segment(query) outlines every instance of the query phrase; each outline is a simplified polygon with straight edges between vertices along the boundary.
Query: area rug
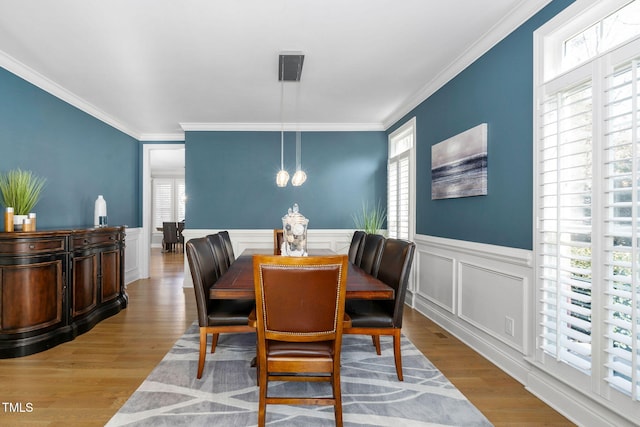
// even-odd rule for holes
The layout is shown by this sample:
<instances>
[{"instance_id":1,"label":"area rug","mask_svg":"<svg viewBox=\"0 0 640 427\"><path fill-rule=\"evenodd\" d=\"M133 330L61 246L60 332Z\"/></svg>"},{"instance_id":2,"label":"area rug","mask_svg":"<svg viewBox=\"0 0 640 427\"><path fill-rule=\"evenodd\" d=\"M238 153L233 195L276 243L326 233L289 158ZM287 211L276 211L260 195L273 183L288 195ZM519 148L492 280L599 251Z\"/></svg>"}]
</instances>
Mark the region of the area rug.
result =
<instances>
[{"instance_id":1,"label":"area rug","mask_svg":"<svg viewBox=\"0 0 640 427\"><path fill-rule=\"evenodd\" d=\"M197 324L193 324L110 421L106 426L255 426L257 422L258 390L255 371L250 365L255 353L255 334L221 334L215 354L208 353L202 379L196 379L199 339ZM402 349L404 381L397 381L391 340L382 339L383 354L378 357L369 336L345 335L343 339L341 376L344 426L491 426L490 422L442 375L406 337L402 337ZM267 405L267 425L280 427L291 426L334 426L333 406L308 406ZM327 383L272 383L269 389L273 395L283 390L287 393L315 395L331 393Z\"/></svg>"}]
</instances>

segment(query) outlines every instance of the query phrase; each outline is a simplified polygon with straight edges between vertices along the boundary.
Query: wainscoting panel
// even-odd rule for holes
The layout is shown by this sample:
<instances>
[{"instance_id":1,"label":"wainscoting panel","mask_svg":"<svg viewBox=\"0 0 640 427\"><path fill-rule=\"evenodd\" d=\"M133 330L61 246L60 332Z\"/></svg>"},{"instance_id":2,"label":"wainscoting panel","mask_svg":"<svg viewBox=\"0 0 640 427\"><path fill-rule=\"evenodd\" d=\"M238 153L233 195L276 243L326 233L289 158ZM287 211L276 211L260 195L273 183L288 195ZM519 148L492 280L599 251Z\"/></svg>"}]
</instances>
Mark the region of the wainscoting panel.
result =
<instances>
[{"instance_id":1,"label":"wainscoting panel","mask_svg":"<svg viewBox=\"0 0 640 427\"><path fill-rule=\"evenodd\" d=\"M126 234L125 239L125 247L124 268L125 276L124 281L125 285L142 278L140 263L142 255L141 254L141 242L142 228L126 228L125 231Z\"/></svg>"},{"instance_id":2,"label":"wainscoting panel","mask_svg":"<svg viewBox=\"0 0 640 427\"><path fill-rule=\"evenodd\" d=\"M453 258L440 255L428 251L418 250L416 259L418 275L417 286L417 292L431 302L439 306L443 309L453 314L455 309L455 261Z\"/></svg>"},{"instance_id":3,"label":"wainscoting panel","mask_svg":"<svg viewBox=\"0 0 640 427\"><path fill-rule=\"evenodd\" d=\"M498 339L522 353L526 354L524 338L526 334L523 328L525 324L527 311L524 304L526 299L526 278L521 276L515 276L467 262L459 262L458 311L460 318Z\"/></svg>"}]
</instances>

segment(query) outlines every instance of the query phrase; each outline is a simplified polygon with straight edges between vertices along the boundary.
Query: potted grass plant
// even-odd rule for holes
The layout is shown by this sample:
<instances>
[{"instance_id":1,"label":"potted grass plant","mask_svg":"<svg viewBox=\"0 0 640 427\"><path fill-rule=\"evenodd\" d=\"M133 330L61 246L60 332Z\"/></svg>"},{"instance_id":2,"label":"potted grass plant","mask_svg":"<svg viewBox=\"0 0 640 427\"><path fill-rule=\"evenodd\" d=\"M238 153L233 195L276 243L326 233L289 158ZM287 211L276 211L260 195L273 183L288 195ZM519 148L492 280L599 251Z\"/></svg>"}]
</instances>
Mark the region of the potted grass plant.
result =
<instances>
[{"instance_id":1,"label":"potted grass plant","mask_svg":"<svg viewBox=\"0 0 640 427\"><path fill-rule=\"evenodd\" d=\"M363 201L362 207L362 211L352 215L353 217L355 227L364 231L369 234L379 234L383 226L386 219L386 209L382 207L379 201L374 208L369 208L367 203Z\"/></svg>"},{"instance_id":2,"label":"potted grass plant","mask_svg":"<svg viewBox=\"0 0 640 427\"><path fill-rule=\"evenodd\" d=\"M14 230L22 230L22 224L27 215L32 212L34 207L40 199L41 194L47 179L37 176L33 172L17 168L0 175L0 193L2 198L2 202L5 207L12 207L14 210Z\"/></svg>"}]
</instances>

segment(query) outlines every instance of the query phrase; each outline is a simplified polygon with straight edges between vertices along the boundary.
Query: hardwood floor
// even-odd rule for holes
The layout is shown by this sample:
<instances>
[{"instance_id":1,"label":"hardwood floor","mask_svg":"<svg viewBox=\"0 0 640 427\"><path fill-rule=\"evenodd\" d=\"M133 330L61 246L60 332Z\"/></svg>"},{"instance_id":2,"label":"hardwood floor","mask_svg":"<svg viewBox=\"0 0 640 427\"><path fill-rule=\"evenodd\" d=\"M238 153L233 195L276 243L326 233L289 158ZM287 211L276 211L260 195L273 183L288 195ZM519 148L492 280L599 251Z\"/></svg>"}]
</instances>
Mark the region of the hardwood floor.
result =
<instances>
[{"instance_id":1,"label":"hardwood floor","mask_svg":"<svg viewBox=\"0 0 640 427\"><path fill-rule=\"evenodd\" d=\"M129 307L118 314L98 324L90 331L67 343L62 344L44 352L20 358L0 360L0 426L103 426L137 388L196 317L194 296L191 290L182 288L183 268L183 254L165 253L153 249L151 259L151 278L137 281L128 286ZM409 308L405 313L403 331L412 341L495 426L568 426L570 422L528 392L524 387L426 318ZM382 345L392 345L383 336Z\"/></svg>"}]
</instances>

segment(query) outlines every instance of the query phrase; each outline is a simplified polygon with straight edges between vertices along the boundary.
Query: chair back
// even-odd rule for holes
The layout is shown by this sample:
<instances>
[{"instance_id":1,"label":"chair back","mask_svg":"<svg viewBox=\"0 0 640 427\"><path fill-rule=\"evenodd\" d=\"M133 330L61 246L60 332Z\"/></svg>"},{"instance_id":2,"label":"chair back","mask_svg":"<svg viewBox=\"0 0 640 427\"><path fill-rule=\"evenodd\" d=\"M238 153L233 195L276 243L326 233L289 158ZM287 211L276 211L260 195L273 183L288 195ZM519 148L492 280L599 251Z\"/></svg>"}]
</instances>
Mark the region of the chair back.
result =
<instances>
[{"instance_id":1,"label":"chair back","mask_svg":"<svg viewBox=\"0 0 640 427\"><path fill-rule=\"evenodd\" d=\"M375 276L377 275L381 257L385 242L384 236L377 234L367 234L364 238L362 245L363 245L362 253L359 267L369 274Z\"/></svg>"},{"instance_id":2,"label":"chair back","mask_svg":"<svg viewBox=\"0 0 640 427\"><path fill-rule=\"evenodd\" d=\"M364 231L358 230L354 232L350 245L348 253L349 261L354 264L359 264L362 256L362 251L364 247L362 244L362 242L366 234Z\"/></svg>"},{"instance_id":3,"label":"chair back","mask_svg":"<svg viewBox=\"0 0 640 427\"><path fill-rule=\"evenodd\" d=\"M215 258L218 265L217 267L219 276L223 275L228 270L229 264L228 258L226 252L225 245L220 235L217 233L215 234L207 235L206 238L209 242L212 248L213 254Z\"/></svg>"},{"instance_id":4,"label":"chair back","mask_svg":"<svg viewBox=\"0 0 640 427\"><path fill-rule=\"evenodd\" d=\"M258 339L295 342L334 341L339 355L344 316L344 308L346 292L346 279L348 268L348 257L344 255L331 256L289 257L256 255L253 259L254 283L256 298L256 313L258 332Z\"/></svg>"},{"instance_id":5,"label":"chair back","mask_svg":"<svg viewBox=\"0 0 640 427\"><path fill-rule=\"evenodd\" d=\"M273 231L274 235L273 237L274 245L274 249L273 254L276 255L281 255L281 249L284 238L282 229L274 229Z\"/></svg>"},{"instance_id":6,"label":"chair back","mask_svg":"<svg viewBox=\"0 0 640 427\"><path fill-rule=\"evenodd\" d=\"M415 243L399 239L387 239L381 257L377 278L395 290L395 298L393 301L383 302L388 311L388 314L393 316L394 327L401 329L404 303L407 287L415 249Z\"/></svg>"},{"instance_id":7,"label":"chair back","mask_svg":"<svg viewBox=\"0 0 640 427\"><path fill-rule=\"evenodd\" d=\"M211 288L219 278L217 262L215 259L212 248L206 237L190 239L186 244L186 252L194 287L198 317L199 326L203 327L208 325L208 312L210 303L209 292Z\"/></svg>"},{"instance_id":8,"label":"chair back","mask_svg":"<svg viewBox=\"0 0 640 427\"><path fill-rule=\"evenodd\" d=\"M163 238L165 244L174 244L179 242L178 237L177 224L174 222L163 222Z\"/></svg>"},{"instance_id":9,"label":"chair back","mask_svg":"<svg viewBox=\"0 0 640 427\"><path fill-rule=\"evenodd\" d=\"M218 233L221 237L224 243L227 256L228 262L229 265L235 261L235 257L233 248L231 240L228 231L221 231Z\"/></svg>"}]
</instances>

